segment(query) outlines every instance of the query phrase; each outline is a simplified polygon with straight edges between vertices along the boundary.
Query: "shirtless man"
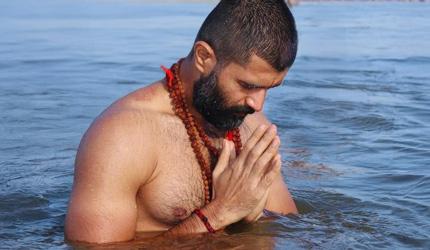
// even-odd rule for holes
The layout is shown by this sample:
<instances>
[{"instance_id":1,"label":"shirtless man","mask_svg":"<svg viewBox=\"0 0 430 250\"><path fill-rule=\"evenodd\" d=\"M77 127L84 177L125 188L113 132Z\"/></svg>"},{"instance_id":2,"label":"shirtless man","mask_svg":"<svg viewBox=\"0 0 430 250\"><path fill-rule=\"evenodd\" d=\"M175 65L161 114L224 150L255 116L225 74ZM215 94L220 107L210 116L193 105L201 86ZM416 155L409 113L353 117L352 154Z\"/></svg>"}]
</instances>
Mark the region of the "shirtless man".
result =
<instances>
[{"instance_id":1,"label":"shirtless man","mask_svg":"<svg viewBox=\"0 0 430 250\"><path fill-rule=\"evenodd\" d=\"M194 119L205 131L209 139L222 153L214 164L212 194L209 204L205 204L205 191L201 168L192 147L184 124L174 111L166 84L167 77L135 91L115 102L96 119L83 137L76 157L74 183L65 224L65 235L68 240L99 243L133 240L136 232L159 231L174 235L207 232L208 228L194 212L198 207L215 231L241 220L251 222L257 220L264 209L283 214L298 212L280 172L281 158L278 152L280 142L275 126L270 124L261 111L268 90L280 85L294 61L297 49L297 34L293 17L283 0L222 0L209 15L201 27L191 51L181 63L179 77L184 87L184 99ZM233 143L224 139L224 133L239 126L243 147L239 155L235 154ZM206 161L210 162L210 152L200 140Z\"/></svg>"}]
</instances>

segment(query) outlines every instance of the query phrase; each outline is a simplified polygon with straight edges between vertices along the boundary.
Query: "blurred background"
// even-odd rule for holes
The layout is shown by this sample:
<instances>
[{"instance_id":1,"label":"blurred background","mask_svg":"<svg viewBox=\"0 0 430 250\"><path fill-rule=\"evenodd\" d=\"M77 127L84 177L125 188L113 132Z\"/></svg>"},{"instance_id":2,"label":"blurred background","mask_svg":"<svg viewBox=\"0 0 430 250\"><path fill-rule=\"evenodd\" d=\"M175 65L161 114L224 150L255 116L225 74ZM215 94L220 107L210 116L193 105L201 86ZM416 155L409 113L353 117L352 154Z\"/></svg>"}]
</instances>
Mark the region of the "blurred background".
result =
<instances>
[{"instance_id":1,"label":"blurred background","mask_svg":"<svg viewBox=\"0 0 430 250\"><path fill-rule=\"evenodd\" d=\"M301 212L299 216L273 216L250 226L234 226L223 236L163 242L137 242L109 246L113 248L138 248L163 247L168 248L301 249L317 248L330 249L430 249L430 108L430 6L427 1L301 1L291 2L299 33L299 49L297 59L283 86L270 91L265 106L266 115L278 126L282 142L283 173ZM94 118L116 99L163 77L160 64L168 66L189 52L198 28L217 1L193 1L15 0L0 2L0 248L27 249L56 249L70 247L63 241L63 224L72 183L74 158L81 137Z\"/></svg>"}]
</instances>

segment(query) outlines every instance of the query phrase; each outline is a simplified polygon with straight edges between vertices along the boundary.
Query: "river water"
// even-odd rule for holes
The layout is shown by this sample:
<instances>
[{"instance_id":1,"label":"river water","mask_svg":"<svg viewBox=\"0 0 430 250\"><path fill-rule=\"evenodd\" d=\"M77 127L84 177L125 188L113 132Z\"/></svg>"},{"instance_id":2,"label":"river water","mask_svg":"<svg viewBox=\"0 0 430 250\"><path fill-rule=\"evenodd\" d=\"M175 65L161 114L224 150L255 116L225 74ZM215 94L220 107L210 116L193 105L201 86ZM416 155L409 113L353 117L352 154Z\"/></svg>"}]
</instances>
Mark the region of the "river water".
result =
<instances>
[{"instance_id":1,"label":"river water","mask_svg":"<svg viewBox=\"0 0 430 250\"><path fill-rule=\"evenodd\" d=\"M297 216L272 216L251 226L235 225L222 234L169 241L160 240L105 246L112 248L135 248L145 249L153 247L193 249L272 249L368 249L385 248L389 249L430 248L430 57L430 7L428 3L363 2L357 3L305 3L294 8L300 40L298 57L283 86L270 91L264 108L268 117L278 125L282 142L283 172L301 213ZM114 100L163 76L159 64L169 65L188 53L198 28L214 3L193 3L147 4L140 1L121 1L13 0L0 3L0 248L29 249L69 248L63 238L63 223L73 176L73 161L80 138L93 119Z\"/></svg>"}]
</instances>

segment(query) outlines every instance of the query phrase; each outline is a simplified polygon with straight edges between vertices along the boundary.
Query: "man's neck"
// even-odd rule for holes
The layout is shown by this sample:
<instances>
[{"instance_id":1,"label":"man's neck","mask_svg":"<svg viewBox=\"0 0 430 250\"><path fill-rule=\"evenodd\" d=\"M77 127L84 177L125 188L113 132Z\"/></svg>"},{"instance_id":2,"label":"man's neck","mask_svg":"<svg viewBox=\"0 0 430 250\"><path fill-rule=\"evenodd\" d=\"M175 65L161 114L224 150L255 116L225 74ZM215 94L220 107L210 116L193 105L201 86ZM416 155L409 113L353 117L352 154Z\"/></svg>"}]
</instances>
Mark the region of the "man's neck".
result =
<instances>
[{"instance_id":1,"label":"man's neck","mask_svg":"<svg viewBox=\"0 0 430 250\"><path fill-rule=\"evenodd\" d=\"M179 76L184 88L185 96L185 100L187 105L195 120L205 131L208 136L212 138L220 138L224 137L225 131L222 131L216 128L211 124L207 122L199 112L194 108L193 103L193 91L195 82L199 79L200 75L199 71L193 66L192 58L186 57L182 62L180 69Z\"/></svg>"}]
</instances>

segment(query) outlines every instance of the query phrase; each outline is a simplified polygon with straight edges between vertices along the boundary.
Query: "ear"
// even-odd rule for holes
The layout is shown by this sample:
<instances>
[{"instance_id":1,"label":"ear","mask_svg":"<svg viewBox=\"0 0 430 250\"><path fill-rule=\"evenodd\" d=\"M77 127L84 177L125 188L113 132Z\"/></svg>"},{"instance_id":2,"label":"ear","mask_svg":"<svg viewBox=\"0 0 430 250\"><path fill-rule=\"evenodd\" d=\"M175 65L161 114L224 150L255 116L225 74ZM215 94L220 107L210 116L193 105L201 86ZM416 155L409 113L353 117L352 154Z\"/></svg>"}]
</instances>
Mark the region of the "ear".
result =
<instances>
[{"instance_id":1,"label":"ear","mask_svg":"<svg viewBox=\"0 0 430 250\"><path fill-rule=\"evenodd\" d=\"M203 41L197 41L194 45L194 54L193 61L194 65L201 74L206 76L207 75L211 72L212 72L215 67L217 60L214 51L211 46L207 43Z\"/></svg>"}]
</instances>

